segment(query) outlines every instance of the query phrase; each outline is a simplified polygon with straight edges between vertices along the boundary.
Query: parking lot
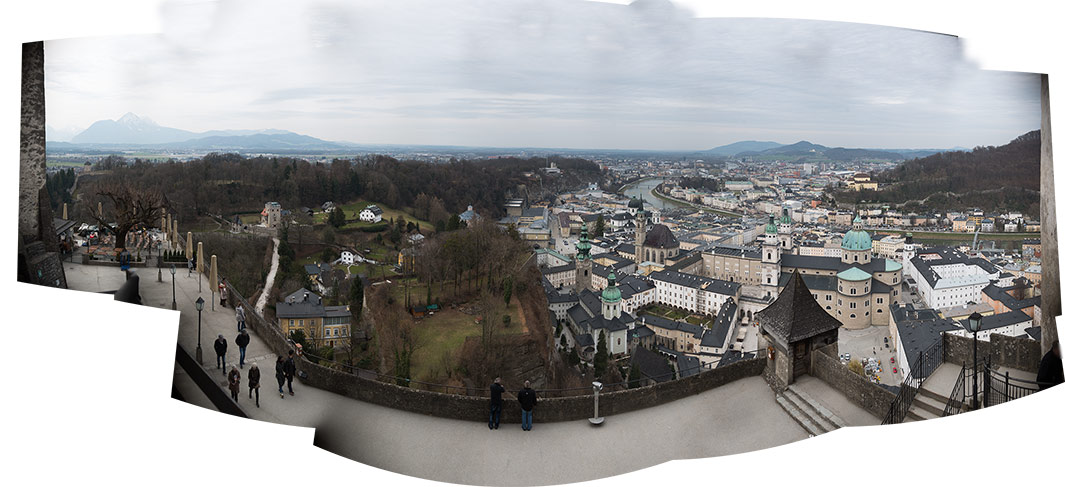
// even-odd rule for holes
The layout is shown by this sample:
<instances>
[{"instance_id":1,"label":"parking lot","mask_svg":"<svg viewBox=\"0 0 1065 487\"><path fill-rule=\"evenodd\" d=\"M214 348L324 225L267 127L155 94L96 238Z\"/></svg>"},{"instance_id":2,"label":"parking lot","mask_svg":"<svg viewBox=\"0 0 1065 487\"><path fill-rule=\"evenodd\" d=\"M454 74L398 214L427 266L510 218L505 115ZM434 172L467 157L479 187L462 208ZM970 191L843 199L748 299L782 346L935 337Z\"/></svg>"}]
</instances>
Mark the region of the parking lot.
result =
<instances>
[{"instance_id":1,"label":"parking lot","mask_svg":"<svg viewBox=\"0 0 1065 487\"><path fill-rule=\"evenodd\" d=\"M879 374L882 384L895 386L902 382L904 376L892 371L895 367L891 360L896 357L894 351L889 345L885 345L884 339L888 336L888 328L884 326L873 326L860 330L839 329L839 354L850 354L850 358L861 362L863 358L871 358L879 360L882 370Z\"/></svg>"}]
</instances>

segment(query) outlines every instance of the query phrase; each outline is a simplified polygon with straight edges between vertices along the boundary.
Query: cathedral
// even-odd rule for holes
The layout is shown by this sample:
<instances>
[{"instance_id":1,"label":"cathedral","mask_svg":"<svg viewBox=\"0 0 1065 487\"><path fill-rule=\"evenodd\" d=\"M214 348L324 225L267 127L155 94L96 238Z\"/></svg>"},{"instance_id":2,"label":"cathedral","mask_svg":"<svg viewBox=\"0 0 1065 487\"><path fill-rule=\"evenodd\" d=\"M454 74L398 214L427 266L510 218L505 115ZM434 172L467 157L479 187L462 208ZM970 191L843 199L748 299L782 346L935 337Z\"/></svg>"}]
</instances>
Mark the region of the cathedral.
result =
<instances>
[{"instance_id":1,"label":"cathedral","mask_svg":"<svg viewBox=\"0 0 1065 487\"><path fill-rule=\"evenodd\" d=\"M651 262L664 265L671 259L680 254L680 245L678 240L667 226L662 224L652 224L648 232L647 227L647 213L644 209L642 201L632 200L636 203L634 256L636 262ZM630 207L635 206L631 202Z\"/></svg>"},{"instance_id":2,"label":"cathedral","mask_svg":"<svg viewBox=\"0 0 1065 487\"><path fill-rule=\"evenodd\" d=\"M803 274L806 285L823 309L841 322L846 329L859 329L874 325L887 325L889 320L889 305L901 303L902 265L890 259L872 258L872 238L863 228L860 216L855 218L850 229L842 240L842 257L800 256L792 238L792 219L786 211L778 223L771 217L766 229L764 241L757 247L726 245L712 245L702 251L702 261L682 271L726 281L743 284L743 296L772 301L795 273Z\"/></svg>"}]
</instances>

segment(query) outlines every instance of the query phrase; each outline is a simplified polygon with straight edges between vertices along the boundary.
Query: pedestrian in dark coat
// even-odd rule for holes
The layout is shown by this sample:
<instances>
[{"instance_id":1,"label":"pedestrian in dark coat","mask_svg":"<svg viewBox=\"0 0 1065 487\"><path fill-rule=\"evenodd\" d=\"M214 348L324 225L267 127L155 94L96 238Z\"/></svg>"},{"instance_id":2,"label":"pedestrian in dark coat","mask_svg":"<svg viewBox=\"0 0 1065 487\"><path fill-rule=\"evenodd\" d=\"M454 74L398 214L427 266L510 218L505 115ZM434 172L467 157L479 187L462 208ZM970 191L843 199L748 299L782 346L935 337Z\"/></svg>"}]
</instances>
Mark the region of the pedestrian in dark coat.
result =
<instances>
[{"instance_id":1,"label":"pedestrian in dark coat","mask_svg":"<svg viewBox=\"0 0 1065 487\"><path fill-rule=\"evenodd\" d=\"M239 393L239 385L241 376L239 371L234 366L228 374L228 380L231 396L236 403L238 401Z\"/></svg>"},{"instance_id":2,"label":"pedestrian in dark coat","mask_svg":"<svg viewBox=\"0 0 1065 487\"><path fill-rule=\"evenodd\" d=\"M490 429L498 429L499 421L503 403L502 395L505 391L504 387L501 384L501 377L496 377L493 383L490 387L490 412L489 425Z\"/></svg>"},{"instance_id":3,"label":"pedestrian in dark coat","mask_svg":"<svg viewBox=\"0 0 1065 487\"><path fill-rule=\"evenodd\" d=\"M1054 341L1050 349L1043 357L1040 362L1036 379L1040 390L1043 390L1065 382L1065 372L1063 369L1060 346L1058 341Z\"/></svg>"},{"instance_id":4,"label":"pedestrian in dark coat","mask_svg":"<svg viewBox=\"0 0 1065 487\"><path fill-rule=\"evenodd\" d=\"M225 358L228 345L222 334L219 334L218 337L214 343L214 348L216 352L216 364L217 368L222 370L225 374L225 364L226 366Z\"/></svg>"},{"instance_id":5,"label":"pedestrian in dark coat","mask_svg":"<svg viewBox=\"0 0 1065 487\"><path fill-rule=\"evenodd\" d=\"M292 388L292 381L296 371L294 356L295 352L293 350L289 350L288 354L288 358L284 363L283 370L285 379L287 382L288 389L290 395L294 396L294 392Z\"/></svg>"},{"instance_id":6,"label":"pedestrian in dark coat","mask_svg":"<svg viewBox=\"0 0 1065 487\"><path fill-rule=\"evenodd\" d=\"M530 387L530 383L527 379L524 383L524 388L518 393L517 398L522 410L522 429L525 431L531 431L532 423L532 412L537 402L536 392Z\"/></svg>"},{"instance_id":7,"label":"pedestrian in dark coat","mask_svg":"<svg viewBox=\"0 0 1065 487\"><path fill-rule=\"evenodd\" d=\"M235 343L238 345L239 351L239 362L240 368L243 368L245 357L246 349L250 341L250 337L246 330L241 330L235 339Z\"/></svg>"},{"instance_id":8,"label":"pedestrian in dark coat","mask_svg":"<svg viewBox=\"0 0 1065 487\"><path fill-rule=\"evenodd\" d=\"M259 407L259 391L261 375L260 369L258 368L257 363L253 363L250 368L248 374L249 398L251 398L254 391L254 393L256 406Z\"/></svg>"},{"instance_id":9,"label":"pedestrian in dark coat","mask_svg":"<svg viewBox=\"0 0 1065 487\"><path fill-rule=\"evenodd\" d=\"M281 398L285 398L284 397L283 387L285 382L284 365L284 359L280 356L278 356L275 363L275 377L278 383L279 387L279 393Z\"/></svg>"},{"instance_id":10,"label":"pedestrian in dark coat","mask_svg":"<svg viewBox=\"0 0 1065 487\"><path fill-rule=\"evenodd\" d=\"M187 263L188 269L188 276L186 277L191 277L194 268L193 261L192 259L188 259L188 265Z\"/></svg>"}]
</instances>

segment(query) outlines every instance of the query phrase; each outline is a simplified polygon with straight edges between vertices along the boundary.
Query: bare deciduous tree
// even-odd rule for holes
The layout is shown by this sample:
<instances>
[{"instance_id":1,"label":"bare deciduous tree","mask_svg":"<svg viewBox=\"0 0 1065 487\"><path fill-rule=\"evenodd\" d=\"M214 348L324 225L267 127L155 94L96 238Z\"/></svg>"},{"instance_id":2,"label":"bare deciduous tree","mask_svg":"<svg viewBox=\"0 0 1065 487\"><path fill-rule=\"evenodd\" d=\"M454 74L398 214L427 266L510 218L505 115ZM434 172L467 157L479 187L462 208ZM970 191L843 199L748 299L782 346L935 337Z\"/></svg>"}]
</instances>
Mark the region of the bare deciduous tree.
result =
<instances>
[{"instance_id":1,"label":"bare deciduous tree","mask_svg":"<svg viewBox=\"0 0 1065 487\"><path fill-rule=\"evenodd\" d=\"M96 195L107 201L114 219L107 218L94 207L90 206L89 211L93 218L102 226L110 230L115 236L115 248L124 248L127 234L132 230L140 226L149 227L158 222L162 215L162 210L166 205L166 198L162 193L156 190L135 188L128 183L120 182L113 182L101 187L97 190Z\"/></svg>"}]
</instances>

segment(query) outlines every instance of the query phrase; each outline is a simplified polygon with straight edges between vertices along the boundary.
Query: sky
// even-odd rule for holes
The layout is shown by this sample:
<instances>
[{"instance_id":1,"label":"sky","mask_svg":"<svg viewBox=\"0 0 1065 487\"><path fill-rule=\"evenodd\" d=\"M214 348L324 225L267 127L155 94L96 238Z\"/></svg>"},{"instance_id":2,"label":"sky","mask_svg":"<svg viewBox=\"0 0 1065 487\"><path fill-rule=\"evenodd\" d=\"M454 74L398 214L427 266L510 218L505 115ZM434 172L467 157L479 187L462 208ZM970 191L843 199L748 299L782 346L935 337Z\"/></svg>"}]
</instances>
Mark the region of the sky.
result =
<instances>
[{"instance_id":1,"label":"sky","mask_svg":"<svg viewBox=\"0 0 1065 487\"><path fill-rule=\"evenodd\" d=\"M875 25L784 19L694 18L691 12L662 0L640 0L628 5L569 0L464 1L452 0L320 1L294 2L229 0L170 3L164 6L162 33L46 41L47 124L61 131L81 130L100 119L117 119L129 111L165 126L194 131L233 129L284 129L328 140L370 144L406 144L607 149L701 150L742 140L770 140L785 144L805 140L829 146L876 148L944 148L1000 145L1039 126L1039 75L984 70L965 58L962 41L952 36Z\"/></svg>"}]
</instances>

